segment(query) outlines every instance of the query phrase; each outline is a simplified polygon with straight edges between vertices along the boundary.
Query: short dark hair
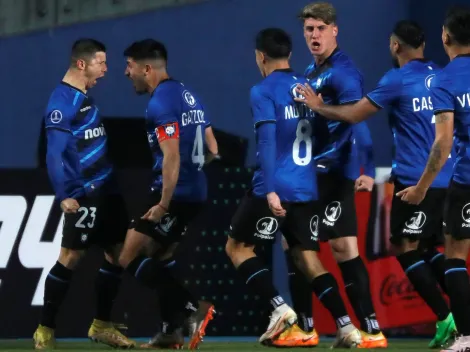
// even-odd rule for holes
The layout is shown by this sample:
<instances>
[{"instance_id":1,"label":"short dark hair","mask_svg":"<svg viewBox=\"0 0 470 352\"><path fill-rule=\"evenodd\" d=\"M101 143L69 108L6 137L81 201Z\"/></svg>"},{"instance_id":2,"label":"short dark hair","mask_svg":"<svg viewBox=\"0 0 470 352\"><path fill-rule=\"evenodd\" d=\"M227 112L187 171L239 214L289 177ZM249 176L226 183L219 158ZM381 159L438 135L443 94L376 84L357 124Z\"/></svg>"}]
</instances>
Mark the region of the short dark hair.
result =
<instances>
[{"instance_id":1,"label":"short dark hair","mask_svg":"<svg viewBox=\"0 0 470 352\"><path fill-rule=\"evenodd\" d=\"M88 60L94 56L98 52L106 52L106 48L104 44L94 39L88 38L82 38L75 41L72 47L71 54L71 64L73 65L77 60L81 59Z\"/></svg>"},{"instance_id":2,"label":"short dark hair","mask_svg":"<svg viewBox=\"0 0 470 352\"><path fill-rule=\"evenodd\" d=\"M423 30L417 22L409 20L402 20L397 22L394 28L392 33L398 38L405 44L415 49L419 48L425 41L425 35Z\"/></svg>"},{"instance_id":3,"label":"short dark hair","mask_svg":"<svg viewBox=\"0 0 470 352\"><path fill-rule=\"evenodd\" d=\"M449 9L444 22L444 26L447 30L454 41L459 45L465 46L470 45L470 8L462 6L456 6Z\"/></svg>"},{"instance_id":4,"label":"short dark hair","mask_svg":"<svg viewBox=\"0 0 470 352\"><path fill-rule=\"evenodd\" d=\"M144 40L133 42L124 52L124 56L131 58L136 61L143 60L163 60L166 62L168 59L168 55L167 50L163 44L153 39L144 39Z\"/></svg>"},{"instance_id":5,"label":"short dark hair","mask_svg":"<svg viewBox=\"0 0 470 352\"><path fill-rule=\"evenodd\" d=\"M278 28L268 28L262 30L257 34L256 39L256 49L266 54L269 58L276 59L283 59L288 58L292 50L292 42L291 38L289 34L283 30Z\"/></svg>"},{"instance_id":6,"label":"short dark hair","mask_svg":"<svg viewBox=\"0 0 470 352\"><path fill-rule=\"evenodd\" d=\"M337 19L337 15L336 10L333 5L327 2L315 2L317 3L312 3L305 6L300 13L298 17L303 21L309 18L312 18L316 20L321 20L327 25L331 24L335 24Z\"/></svg>"}]
</instances>

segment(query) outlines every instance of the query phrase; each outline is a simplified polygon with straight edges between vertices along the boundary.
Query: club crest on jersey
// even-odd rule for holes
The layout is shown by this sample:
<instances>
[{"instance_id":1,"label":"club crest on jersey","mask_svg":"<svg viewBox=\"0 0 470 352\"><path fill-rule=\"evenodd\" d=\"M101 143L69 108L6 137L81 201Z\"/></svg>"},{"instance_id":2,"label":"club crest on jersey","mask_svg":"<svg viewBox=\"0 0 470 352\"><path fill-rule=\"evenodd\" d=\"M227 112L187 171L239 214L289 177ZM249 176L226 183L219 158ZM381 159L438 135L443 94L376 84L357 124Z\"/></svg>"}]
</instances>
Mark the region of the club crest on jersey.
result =
<instances>
[{"instance_id":1,"label":"club crest on jersey","mask_svg":"<svg viewBox=\"0 0 470 352\"><path fill-rule=\"evenodd\" d=\"M405 224L406 228L403 231L403 233L412 234L418 234L422 233L422 229L421 229L424 225L427 219L425 213L421 211L416 211L413 215Z\"/></svg>"},{"instance_id":2,"label":"club crest on jersey","mask_svg":"<svg viewBox=\"0 0 470 352\"><path fill-rule=\"evenodd\" d=\"M195 107L196 105L196 100L192 94L189 91L185 90L182 95L183 95L183 98L187 104L191 107Z\"/></svg>"},{"instance_id":3,"label":"club crest on jersey","mask_svg":"<svg viewBox=\"0 0 470 352\"><path fill-rule=\"evenodd\" d=\"M462 227L468 228L469 226L470 228L470 203L467 203L462 209L462 218L464 222L462 223Z\"/></svg>"},{"instance_id":4,"label":"club crest on jersey","mask_svg":"<svg viewBox=\"0 0 470 352\"><path fill-rule=\"evenodd\" d=\"M437 74L432 74L428 76L425 79L425 85L428 90L430 90L431 86L431 83L433 79L436 75Z\"/></svg>"},{"instance_id":5,"label":"club crest on jersey","mask_svg":"<svg viewBox=\"0 0 470 352\"><path fill-rule=\"evenodd\" d=\"M260 219L259 219L256 225L256 229L257 233L255 233L255 236L262 239L272 240L274 237L273 235L277 232L278 228L278 220L272 217L265 217Z\"/></svg>"},{"instance_id":6,"label":"club crest on jersey","mask_svg":"<svg viewBox=\"0 0 470 352\"><path fill-rule=\"evenodd\" d=\"M305 97L299 93L298 92L296 88L297 88L298 84L295 84L291 86L290 91L293 98L296 98L305 99Z\"/></svg>"},{"instance_id":7,"label":"club crest on jersey","mask_svg":"<svg viewBox=\"0 0 470 352\"><path fill-rule=\"evenodd\" d=\"M63 116L61 112L62 111L57 110L53 110L50 115L50 119L52 123L57 124L61 122Z\"/></svg>"}]
</instances>

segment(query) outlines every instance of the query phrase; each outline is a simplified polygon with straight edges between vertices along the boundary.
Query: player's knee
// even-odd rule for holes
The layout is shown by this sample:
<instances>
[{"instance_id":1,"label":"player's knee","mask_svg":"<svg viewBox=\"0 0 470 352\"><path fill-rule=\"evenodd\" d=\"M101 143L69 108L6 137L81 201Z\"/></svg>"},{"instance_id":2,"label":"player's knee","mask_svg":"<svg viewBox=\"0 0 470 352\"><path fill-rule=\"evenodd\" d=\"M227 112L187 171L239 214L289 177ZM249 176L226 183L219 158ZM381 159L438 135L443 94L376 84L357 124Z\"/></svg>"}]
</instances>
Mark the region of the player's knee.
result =
<instances>
[{"instance_id":1,"label":"player's knee","mask_svg":"<svg viewBox=\"0 0 470 352\"><path fill-rule=\"evenodd\" d=\"M339 262L347 261L356 258L359 254L357 242L357 238L354 236L347 237L343 237L335 239L330 240L330 245L334 256L336 261Z\"/></svg>"},{"instance_id":2,"label":"player's knee","mask_svg":"<svg viewBox=\"0 0 470 352\"><path fill-rule=\"evenodd\" d=\"M84 250L76 250L64 248L62 247L60 252L59 259L58 261L64 266L69 269L73 270L78 264L80 260L84 254Z\"/></svg>"},{"instance_id":3,"label":"player's knee","mask_svg":"<svg viewBox=\"0 0 470 352\"><path fill-rule=\"evenodd\" d=\"M320 259L315 251L308 250L304 250L298 247L293 247L291 251L295 264L308 280L313 280L314 278L324 274L327 272L320 260Z\"/></svg>"},{"instance_id":4,"label":"player's knee","mask_svg":"<svg viewBox=\"0 0 470 352\"><path fill-rule=\"evenodd\" d=\"M409 239L405 238L400 241L400 242L393 244L396 255L400 255L411 251L418 250L419 245L419 241L415 240L413 241Z\"/></svg>"},{"instance_id":5,"label":"player's knee","mask_svg":"<svg viewBox=\"0 0 470 352\"><path fill-rule=\"evenodd\" d=\"M134 253L130 253L129 251L125 251L123 250L120 254L118 260L118 265L125 269L127 268L132 261L133 260L134 260L136 256Z\"/></svg>"},{"instance_id":6,"label":"player's knee","mask_svg":"<svg viewBox=\"0 0 470 352\"><path fill-rule=\"evenodd\" d=\"M445 255L447 259L458 259L467 260L468 253L470 249L470 239L456 239L450 236L446 236L446 240Z\"/></svg>"},{"instance_id":7,"label":"player's knee","mask_svg":"<svg viewBox=\"0 0 470 352\"><path fill-rule=\"evenodd\" d=\"M229 237L227 242L225 248L226 253L233 263L233 261L240 256L244 256L246 252L250 252L254 251L252 246L247 246L245 243L237 241L232 238Z\"/></svg>"}]
</instances>

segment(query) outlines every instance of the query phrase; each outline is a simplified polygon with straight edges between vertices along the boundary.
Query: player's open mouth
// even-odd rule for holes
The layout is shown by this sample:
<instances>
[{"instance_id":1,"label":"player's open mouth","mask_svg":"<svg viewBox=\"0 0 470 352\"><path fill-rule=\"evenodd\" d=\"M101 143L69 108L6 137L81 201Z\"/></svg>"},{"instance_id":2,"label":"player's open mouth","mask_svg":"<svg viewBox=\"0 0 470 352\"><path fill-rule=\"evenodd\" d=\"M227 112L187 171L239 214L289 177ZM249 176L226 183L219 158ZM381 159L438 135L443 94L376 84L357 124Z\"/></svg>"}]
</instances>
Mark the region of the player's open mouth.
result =
<instances>
[{"instance_id":1,"label":"player's open mouth","mask_svg":"<svg viewBox=\"0 0 470 352\"><path fill-rule=\"evenodd\" d=\"M313 42L312 43L312 49L317 50L320 48L320 43L316 41L315 41Z\"/></svg>"}]
</instances>

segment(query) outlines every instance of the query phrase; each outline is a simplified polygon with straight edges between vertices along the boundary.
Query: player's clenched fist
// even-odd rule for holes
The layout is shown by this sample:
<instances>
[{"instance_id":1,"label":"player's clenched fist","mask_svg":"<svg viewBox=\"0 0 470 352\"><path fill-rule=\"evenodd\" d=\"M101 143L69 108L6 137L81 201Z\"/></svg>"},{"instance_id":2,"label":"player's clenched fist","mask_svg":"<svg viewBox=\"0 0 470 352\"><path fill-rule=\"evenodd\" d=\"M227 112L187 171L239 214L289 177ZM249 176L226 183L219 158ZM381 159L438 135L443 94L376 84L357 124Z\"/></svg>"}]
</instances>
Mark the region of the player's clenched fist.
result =
<instances>
[{"instance_id":1,"label":"player's clenched fist","mask_svg":"<svg viewBox=\"0 0 470 352\"><path fill-rule=\"evenodd\" d=\"M79 208L80 207L78 202L74 199L70 198L66 198L68 199L64 199L61 203L61 208L64 213L76 213Z\"/></svg>"}]
</instances>

